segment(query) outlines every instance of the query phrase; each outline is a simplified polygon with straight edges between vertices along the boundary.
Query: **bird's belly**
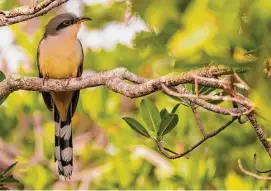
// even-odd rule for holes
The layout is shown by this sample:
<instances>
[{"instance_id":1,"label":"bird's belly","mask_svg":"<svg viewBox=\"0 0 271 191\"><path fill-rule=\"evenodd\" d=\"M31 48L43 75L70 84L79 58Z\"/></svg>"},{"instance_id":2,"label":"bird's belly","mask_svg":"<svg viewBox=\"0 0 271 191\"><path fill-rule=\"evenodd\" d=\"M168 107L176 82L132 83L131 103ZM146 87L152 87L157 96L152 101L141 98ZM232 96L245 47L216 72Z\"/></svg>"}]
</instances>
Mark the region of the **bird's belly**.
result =
<instances>
[{"instance_id":1,"label":"bird's belly","mask_svg":"<svg viewBox=\"0 0 271 191\"><path fill-rule=\"evenodd\" d=\"M46 59L40 59L40 68L42 72L43 76L45 76L49 78L61 79L64 78L76 77L79 64L80 64L80 58L77 58L77 56L73 55L73 57L61 56L57 55L59 56L51 57L46 57Z\"/></svg>"},{"instance_id":2,"label":"bird's belly","mask_svg":"<svg viewBox=\"0 0 271 191\"><path fill-rule=\"evenodd\" d=\"M71 41L68 40L70 39L59 40L59 38L54 39L54 37L50 37L46 41L42 41L40 46L39 61L39 65L41 72L44 77L50 78L61 79L65 78L76 77L77 75L78 68L80 64L82 53L81 47L77 40Z\"/></svg>"}]
</instances>

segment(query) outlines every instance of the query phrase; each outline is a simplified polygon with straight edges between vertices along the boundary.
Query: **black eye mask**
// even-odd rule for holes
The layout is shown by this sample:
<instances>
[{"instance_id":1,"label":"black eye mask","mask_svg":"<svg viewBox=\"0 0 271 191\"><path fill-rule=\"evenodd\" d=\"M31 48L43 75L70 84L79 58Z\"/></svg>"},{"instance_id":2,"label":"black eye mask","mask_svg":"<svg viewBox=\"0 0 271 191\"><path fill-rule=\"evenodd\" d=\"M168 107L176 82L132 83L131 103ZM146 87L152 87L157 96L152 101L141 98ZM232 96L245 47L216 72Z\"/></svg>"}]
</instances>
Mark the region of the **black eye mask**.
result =
<instances>
[{"instance_id":1,"label":"black eye mask","mask_svg":"<svg viewBox=\"0 0 271 191\"><path fill-rule=\"evenodd\" d=\"M60 30L69 26L75 23L74 22L73 20L66 20L64 21L57 26L56 31Z\"/></svg>"}]
</instances>

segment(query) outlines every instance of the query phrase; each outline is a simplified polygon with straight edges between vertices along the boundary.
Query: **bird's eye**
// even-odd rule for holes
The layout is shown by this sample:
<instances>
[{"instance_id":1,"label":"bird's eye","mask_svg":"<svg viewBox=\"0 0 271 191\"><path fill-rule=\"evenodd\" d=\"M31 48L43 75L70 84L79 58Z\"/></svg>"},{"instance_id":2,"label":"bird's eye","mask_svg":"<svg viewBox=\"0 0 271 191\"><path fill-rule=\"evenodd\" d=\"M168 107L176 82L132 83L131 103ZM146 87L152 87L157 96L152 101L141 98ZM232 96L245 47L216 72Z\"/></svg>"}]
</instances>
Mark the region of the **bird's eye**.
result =
<instances>
[{"instance_id":1,"label":"bird's eye","mask_svg":"<svg viewBox=\"0 0 271 191\"><path fill-rule=\"evenodd\" d=\"M71 24L71 21L70 20L66 20L62 23L67 26Z\"/></svg>"}]
</instances>

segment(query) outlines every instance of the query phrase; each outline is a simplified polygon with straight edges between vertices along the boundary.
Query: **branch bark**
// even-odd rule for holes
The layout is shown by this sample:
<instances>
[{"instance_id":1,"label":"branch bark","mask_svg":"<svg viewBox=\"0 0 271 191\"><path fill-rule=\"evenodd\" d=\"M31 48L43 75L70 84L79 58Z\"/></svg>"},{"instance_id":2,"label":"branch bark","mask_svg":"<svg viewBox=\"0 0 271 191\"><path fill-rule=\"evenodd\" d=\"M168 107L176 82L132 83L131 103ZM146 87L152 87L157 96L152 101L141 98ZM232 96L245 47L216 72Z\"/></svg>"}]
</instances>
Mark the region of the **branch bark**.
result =
<instances>
[{"instance_id":1,"label":"branch bark","mask_svg":"<svg viewBox=\"0 0 271 191\"><path fill-rule=\"evenodd\" d=\"M233 73L232 69L223 67L211 66L182 73L172 73L156 79L148 79L140 77L124 68L119 68L103 72L92 74L78 78L66 79L50 79L46 80L35 77L25 77L18 74L14 74L7 77L4 81L0 82L0 96L4 96L18 90L22 90L46 92L69 91L99 86L103 85L115 92L119 93L130 98L135 98L144 96L160 90L163 88L161 84L165 84L167 86L176 86L182 84L195 82L195 76L213 78L219 76L227 75ZM243 108L223 108L209 103L202 99L193 97L195 98L187 98L193 102L208 110L225 115L232 115L239 116L245 113L247 110ZM228 88L226 84L221 85L219 82L213 81L198 80L199 85L204 85L224 89ZM252 107L248 104L252 101L240 100L238 101L247 103L246 107ZM242 70L238 72L244 72Z\"/></svg>"},{"instance_id":2,"label":"branch bark","mask_svg":"<svg viewBox=\"0 0 271 191\"><path fill-rule=\"evenodd\" d=\"M266 180L271 180L271 177L264 176L260 176L245 169L243 167L241 163L241 161L242 160L238 159L238 165L241 171L249 176L253 177L257 179Z\"/></svg>"},{"instance_id":3,"label":"branch bark","mask_svg":"<svg viewBox=\"0 0 271 191\"><path fill-rule=\"evenodd\" d=\"M87 75L79 78L75 78L69 79L69 82L67 86L67 79L51 79L45 80L45 84L43 79L35 77L28 77L22 76L18 74L13 74L9 76L3 81L0 84L0 96L6 95L18 90L42 91L47 92L56 91L54 92L63 91L68 91L88 88L103 85L116 92L128 97L132 98L141 97L152 93L156 91L161 90L161 82L168 86L175 86L181 84L190 83L194 83L194 75L197 74L198 76L209 77L214 77L226 75L233 73L232 69L221 67L217 67L213 66L211 67L207 67L182 73L171 73L167 75L161 77L157 79L148 79L140 77L130 72L124 68L119 68L103 72ZM216 82L211 82L198 80L199 84L218 88L226 88L225 85L222 85ZM135 83L133 84L125 82L125 80ZM244 70L240 70L240 72L244 72Z\"/></svg>"},{"instance_id":4,"label":"branch bark","mask_svg":"<svg viewBox=\"0 0 271 191\"><path fill-rule=\"evenodd\" d=\"M217 105L212 104L204 100L199 97L198 98L193 95L189 94L190 93L181 94L177 92L171 91L168 87L163 84L162 85L163 90L167 93L165 94L167 94L180 99L185 97L186 98L190 101L210 111L211 111L225 115L240 116L248 111L243 108L223 108ZM246 105L249 107L250 107L250 105ZM242 101L241 99L240 101Z\"/></svg>"},{"instance_id":5,"label":"branch bark","mask_svg":"<svg viewBox=\"0 0 271 191\"><path fill-rule=\"evenodd\" d=\"M69 0L43 0L42 2L38 3L32 5L19 7L9 11L0 11L0 27L9 25L21 22L37 17L41 16L47 13L54 8L59 6L68 1Z\"/></svg>"},{"instance_id":6,"label":"branch bark","mask_svg":"<svg viewBox=\"0 0 271 191\"><path fill-rule=\"evenodd\" d=\"M259 170L259 168L258 168L256 163L257 157L256 153L255 155L254 153L254 158L253 165L254 169L259 173L267 173L271 172L271 169L265 170Z\"/></svg>"},{"instance_id":7,"label":"branch bark","mask_svg":"<svg viewBox=\"0 0 271 191\"><path fill-rule=\"evenodd\" d=\"M256 118L256 116L255 112L253 112L248 115L247 116L250 122L254 128L255 131L257 136L261 142L263 146L264 146L270 157L271 157L271 142L268 141L261 127Z\"/></svg>"}]
</instances>

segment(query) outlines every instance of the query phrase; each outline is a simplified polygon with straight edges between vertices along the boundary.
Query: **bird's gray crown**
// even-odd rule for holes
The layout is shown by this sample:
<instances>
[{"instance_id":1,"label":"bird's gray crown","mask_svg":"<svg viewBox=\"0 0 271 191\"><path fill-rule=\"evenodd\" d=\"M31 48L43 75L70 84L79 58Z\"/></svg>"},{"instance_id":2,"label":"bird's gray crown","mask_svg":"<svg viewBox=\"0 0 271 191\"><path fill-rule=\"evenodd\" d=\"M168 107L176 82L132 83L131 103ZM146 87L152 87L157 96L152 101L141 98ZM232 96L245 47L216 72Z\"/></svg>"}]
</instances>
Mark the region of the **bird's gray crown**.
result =
<instances>
[{"instance_id":1,"label":"bird's gray crown","mask_svg":"<svg viewBox=\"0 0 271 191\"><path fill-rule=\"evenodd\" d=\"M78 20L78 16L76 14L72 13L65 13L58 15L50 20L48 24L47 24L45 28L45 32L44 36L46 37L48 35L56 35L58 31L71 25L75 24Z\"/></svg>"}]
</instances>

